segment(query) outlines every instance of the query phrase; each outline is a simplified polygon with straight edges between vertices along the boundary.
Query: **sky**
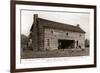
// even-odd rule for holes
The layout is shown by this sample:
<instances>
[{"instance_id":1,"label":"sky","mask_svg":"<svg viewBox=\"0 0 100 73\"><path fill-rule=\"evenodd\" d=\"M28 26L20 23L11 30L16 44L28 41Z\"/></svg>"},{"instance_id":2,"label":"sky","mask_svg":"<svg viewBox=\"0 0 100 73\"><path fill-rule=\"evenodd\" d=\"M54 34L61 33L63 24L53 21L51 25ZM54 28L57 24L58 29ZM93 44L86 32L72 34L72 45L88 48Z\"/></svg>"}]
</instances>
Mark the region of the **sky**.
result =
<instances>
[{"instance_id":1,"label":"sky","mask_svg":"<svg viewBox=\"0 0 100 73\"><path fill-rule=\"evenodd\" d=\"M23 34L27 36L29 35L29 32L33 22L34 22L34 14L38 14L38 17L45 19L54 21L63 23L72 25L76 26L78 23L82 29L86 32L86 36L85 37L89 39L90 35L89 37L90 33L89 34L90 29L89 26L90 28L90 14L89 13L79 12L74 12L60 11L42 11L44 10L39 11L27 10L21 10L21 34Z\"/></svg>"}]
</instances>

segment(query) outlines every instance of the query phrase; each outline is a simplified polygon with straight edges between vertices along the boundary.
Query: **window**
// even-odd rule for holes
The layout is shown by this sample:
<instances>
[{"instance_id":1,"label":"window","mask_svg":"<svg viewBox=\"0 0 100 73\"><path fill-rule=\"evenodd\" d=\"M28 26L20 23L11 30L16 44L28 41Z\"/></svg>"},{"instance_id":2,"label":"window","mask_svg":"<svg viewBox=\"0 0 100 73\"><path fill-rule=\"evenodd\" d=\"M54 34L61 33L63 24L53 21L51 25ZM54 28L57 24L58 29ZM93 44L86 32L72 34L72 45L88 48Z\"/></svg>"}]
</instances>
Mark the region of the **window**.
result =
<instances>
[{"instance_id":1,"label":"window","mask_svg":"<svg viewBox=\"0 0 100 73\"><path fill-rule=\"evenodd\" d=\"M78 39L77 41L77 48L78 46Z\"/></svg>"},{"instance_id":2,"label":"window","mask_svg":"<svg viewBox=\"0 0 100 73\"><path fill-rule=\"evenodd\" d=\"M50 32L53 34L53 31Z\"/></svg>"},{"instance_id":3,"label":"window","mask_svg":"<svg viewBox=\"0 0 100 73\"><path fill-rule=\"evenodd\" d=\"M47 40L47 46L51 45L50 44L50 40L48 38Z\"/></svg>"},{"instance_id":4,"label":"window","mask_svg":"<svg viewBox=\"0 0 100 73\"><path fill-rule=\"evenodd\" d=\"M80 36L81 38L81 33Z\"/></svg>"},{"instance_id":5,"label":"window","mask_svg":"<svg viewBox=\"0 0 100 73\"><path fill-rule=\"evenodd\" d=\"M66 34L68 37L68 32Z\"/></svg>"}]
</instances>

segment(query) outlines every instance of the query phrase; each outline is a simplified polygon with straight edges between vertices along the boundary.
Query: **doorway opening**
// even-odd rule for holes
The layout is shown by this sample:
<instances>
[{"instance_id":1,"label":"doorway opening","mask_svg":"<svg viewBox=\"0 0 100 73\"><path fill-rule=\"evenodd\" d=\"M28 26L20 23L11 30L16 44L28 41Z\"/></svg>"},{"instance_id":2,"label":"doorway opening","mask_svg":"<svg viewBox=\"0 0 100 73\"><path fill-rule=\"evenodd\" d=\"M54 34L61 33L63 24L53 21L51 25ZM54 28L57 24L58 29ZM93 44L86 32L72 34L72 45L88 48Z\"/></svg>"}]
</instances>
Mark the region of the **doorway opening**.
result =
<instances>
[{"instance_id":1,"label":"doorway opening","mask_svg":"<svg viewBox=\"0 0 100 73\"><path fill-rule=\"evenodd\" d=\"M63 40L59 39L58 42L58 49L71 49L75 47L75 40Z\"/></svg>"}]
</instances>

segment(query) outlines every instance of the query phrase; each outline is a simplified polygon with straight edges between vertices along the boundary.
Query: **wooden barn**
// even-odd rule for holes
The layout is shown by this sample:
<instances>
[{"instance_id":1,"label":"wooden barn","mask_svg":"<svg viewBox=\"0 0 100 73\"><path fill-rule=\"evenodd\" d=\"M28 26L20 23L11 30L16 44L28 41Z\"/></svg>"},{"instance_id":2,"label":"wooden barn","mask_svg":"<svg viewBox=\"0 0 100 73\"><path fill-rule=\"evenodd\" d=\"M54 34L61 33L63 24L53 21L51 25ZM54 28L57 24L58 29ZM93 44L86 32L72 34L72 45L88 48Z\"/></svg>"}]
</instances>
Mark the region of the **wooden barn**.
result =
<instances>
[{"instance_id":1,"label":"wooden barn","mask_svg":"<svg viewBox=\"0 0 100 73\"><path fill-rule=\"evenodd\" d=\"M84 48L85 48L85 31L80 28L79 24L77 24L77 26L66 24L62 23L49 20L41 18L38 17L38 14L34 14L33 18L34 20L32 21L34 21L30 30L30 36L29 34L30 39L29 44L31 41L31 46L33 50L48 50L63 49L74 49L81 48L79 49Z\"/></svg>"}]
</instances>

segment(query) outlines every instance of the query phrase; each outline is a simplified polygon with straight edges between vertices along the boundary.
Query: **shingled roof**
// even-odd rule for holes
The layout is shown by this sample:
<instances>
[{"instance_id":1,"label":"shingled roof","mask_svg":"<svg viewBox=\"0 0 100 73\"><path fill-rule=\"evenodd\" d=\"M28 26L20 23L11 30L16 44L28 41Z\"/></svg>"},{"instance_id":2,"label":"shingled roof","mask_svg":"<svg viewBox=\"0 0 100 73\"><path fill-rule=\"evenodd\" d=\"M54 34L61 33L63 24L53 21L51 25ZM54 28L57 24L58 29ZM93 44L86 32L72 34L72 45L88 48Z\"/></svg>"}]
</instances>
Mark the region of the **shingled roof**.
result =
<instances>
[{"instance_id":1,"label":"shingled roof","mask_svg":"<svg viewBox=\"0 0 100 73\"><path fill-rule=\"evenodd\" d=\"M45 27L47 27L57 29L69 31L76 32L85 33L85 31L80 28L80 27L67 24L62 23L49 20L41 18L37 18L38 23ZM33 25L32 24L31 31L33 29Z\"/></svg>"}]
</instances>

